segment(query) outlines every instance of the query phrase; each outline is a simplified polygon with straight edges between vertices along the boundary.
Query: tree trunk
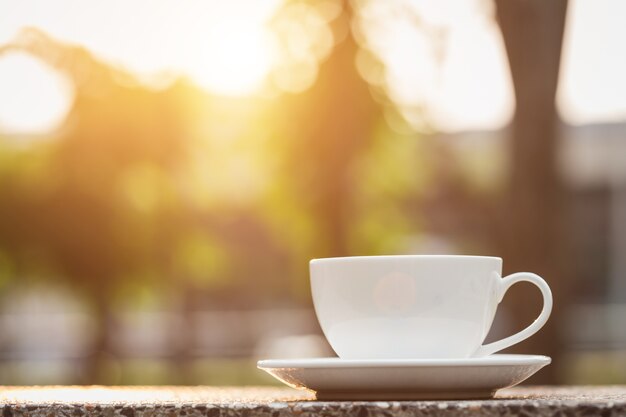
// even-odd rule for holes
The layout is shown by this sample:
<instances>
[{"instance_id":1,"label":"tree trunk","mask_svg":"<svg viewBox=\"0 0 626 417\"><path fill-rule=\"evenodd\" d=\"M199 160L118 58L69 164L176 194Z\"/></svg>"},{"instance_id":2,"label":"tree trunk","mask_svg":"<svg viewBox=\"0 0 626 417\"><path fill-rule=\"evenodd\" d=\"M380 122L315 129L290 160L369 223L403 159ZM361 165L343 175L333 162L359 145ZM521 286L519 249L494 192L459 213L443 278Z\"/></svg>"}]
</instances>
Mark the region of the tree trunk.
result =
<instances>
[{"instance_id":1,"label":"tree trunk","mask_svg":"<svg viewBox=\"0 0 626 417\"><path fill-rule=\"evenodd\" d=\"M94 384L104 384L109 383L106 378L106 373L107 361L111 360L109 349L109 338L113 320L110 307L111 299L109 290L102 289L102 291L95 291L92 298L94 305L95 332L92 350L89 355L85 358L86 360L81 383L89 385ZM105 288L109 285L103 285Z\"/></svg>"},{"instance_id":2,"label":"tree trunk","mask_svg":"<svg viewBox=\"0 0 626 417\"><path fill-rule=\"evenodd\" d=\"M302 188L306 192L315 221L319 228L318 232L321 242L314 256L344 256L350 253L348 239L354 187L352 173L353 163L367 146L376 112L376 105L369 91L369 87L356 70L355 59L358 46L349 32L346 37L336 45L327 60L320 65L317 81L311 89L298 97L296 101L300 108L297 120L297 128L303 140L299 144L294 159L298 165L294 168ZM348 1L343 1L343 15L335 21L333 25L345 25L353 18Z\"/></svg>"},{"instance_id":3,"label":"tree trunk","mask_svg":"<svg viewBox=\"0 0 626 417\"><path fill-rule=\"evenodd\" d=\"M562 41L568 0L496 0L498 21L502 32L510 66L516 97L516 110L511 132L510 151L510 178L503 211L503 250L506 272L531 271L542 275L551 286L555 303L551 319L541 332L512 349L518 352L551 355L556 362L536 376L535 383L552 383L558 380L558 360L563 347L558 329L562 312L567 300L563 255L564 251L564 188L559 178L557 162L559 143L559 120L555 105ZM538 315L540 299L537 289L528 285L514 289L504 301L505 306L512 306L514 332L526 326Z\"/></svg>"}]
</instances>

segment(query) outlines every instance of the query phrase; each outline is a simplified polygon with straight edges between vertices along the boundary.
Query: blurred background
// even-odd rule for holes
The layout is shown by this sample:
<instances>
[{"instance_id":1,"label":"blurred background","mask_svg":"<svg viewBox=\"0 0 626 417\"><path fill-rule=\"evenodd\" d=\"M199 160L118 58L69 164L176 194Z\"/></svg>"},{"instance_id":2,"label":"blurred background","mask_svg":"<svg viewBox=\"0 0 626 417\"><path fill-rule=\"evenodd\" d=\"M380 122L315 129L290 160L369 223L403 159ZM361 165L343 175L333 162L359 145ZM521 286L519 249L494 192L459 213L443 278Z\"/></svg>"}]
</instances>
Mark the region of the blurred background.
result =
<instances>
[{"instance_id":1,"label":"blurred background","mask_svg":"<svg viewBox=\"0 0 626 417\"><path fill-rule=\"evenodd\" d=\"M547 327L511 351L551 355L554 363L534 377L533 383L626 383L626 54L626 3L615 0L390 0L296 0L172 1L0 0L0 384L273 384L255 365L256 358L333 355L322 337L311 306L307 260L320 256L445 253L503 256L505 273L527 270L543 275L554 290L555 310ZM523 283L504 299L489 339L501 338L529 324L540 311L540 292Z\"/></svg>"}]
</instances>

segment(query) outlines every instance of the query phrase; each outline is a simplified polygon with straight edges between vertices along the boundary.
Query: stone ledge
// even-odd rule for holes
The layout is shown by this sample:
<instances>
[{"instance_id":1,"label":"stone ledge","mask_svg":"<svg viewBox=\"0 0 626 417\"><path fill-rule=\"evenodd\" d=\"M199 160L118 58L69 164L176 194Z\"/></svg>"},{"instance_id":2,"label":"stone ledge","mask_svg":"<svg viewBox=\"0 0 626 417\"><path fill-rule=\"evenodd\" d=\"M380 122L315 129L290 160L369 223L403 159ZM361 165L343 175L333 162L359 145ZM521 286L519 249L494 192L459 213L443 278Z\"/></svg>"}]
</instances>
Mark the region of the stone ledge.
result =
<instances>
[{"instance_id":1,"label":"stone ledge","mask_svg":"<svg viewBox=\"0 0 626 417\"><path fill-rule=\"evenodd\" d=\"M494 400L438 401L380 401L376 402L358 401L343 401L331 402L317 401L313 394L284 388L154 387L3 387L0 391L0 405L3 417L218 417L224 416L261 417L310 417L320 415L327 417L351 416L358 417L461 416L582 416L626 416L626 386L609 386L595 387L578 386L574 387L519 387L500 391Z\"/></svg>"}]
</instances>

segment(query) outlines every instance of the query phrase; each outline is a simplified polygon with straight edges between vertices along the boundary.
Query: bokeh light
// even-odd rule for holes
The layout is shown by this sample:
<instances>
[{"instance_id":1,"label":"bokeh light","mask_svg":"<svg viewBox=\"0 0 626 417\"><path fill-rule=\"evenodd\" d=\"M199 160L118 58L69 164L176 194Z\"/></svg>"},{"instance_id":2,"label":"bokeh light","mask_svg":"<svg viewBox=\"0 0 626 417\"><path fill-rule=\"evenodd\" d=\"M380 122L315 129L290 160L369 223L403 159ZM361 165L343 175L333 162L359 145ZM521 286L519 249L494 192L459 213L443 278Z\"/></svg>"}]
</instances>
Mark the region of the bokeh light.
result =
<instances>
[{"instance_id":1,"label":"bokeh light","mask_svg":"<svg viewBox=\"0 0 626 417\"><path fill-rule=\"evenodd\" d=\"M42 135L50 133L59 127L64 121L73 103L73 86L65 76L37 58L23 52L10 52L0 55L0 132L16 135Z\"/></svg>"},{"instance_id":2,"label":"bokeh light","mask_svg":"<svg viewBox=\"0 0 626 417\"><path fill-rule=\"evenodd\" d=\"M330 52L334 42L333 35L327 22L334 18L341 11L340 7L332 8L333 3L338 6L339 2L322 2L320 6L316 7L303 2L295 2L291 4L287 4L274 19L273 28L278 48L278 58L273 79L276 86L282 91L294 93L304 91L312 85L316 78L318 65Z\"/></svg>"}]
</instances>

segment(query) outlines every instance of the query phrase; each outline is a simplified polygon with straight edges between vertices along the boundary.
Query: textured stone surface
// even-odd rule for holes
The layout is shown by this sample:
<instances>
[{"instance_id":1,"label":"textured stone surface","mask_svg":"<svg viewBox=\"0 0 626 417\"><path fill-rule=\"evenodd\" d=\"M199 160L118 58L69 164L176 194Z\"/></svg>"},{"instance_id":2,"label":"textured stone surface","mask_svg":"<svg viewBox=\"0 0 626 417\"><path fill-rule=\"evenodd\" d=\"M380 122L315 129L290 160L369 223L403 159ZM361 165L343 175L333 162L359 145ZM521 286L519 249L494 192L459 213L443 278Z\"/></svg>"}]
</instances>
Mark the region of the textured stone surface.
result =
<instances>
[{"instance_id":1,"label":"textured stone surface","mask_svg":"<svg viewBox=\"0 0 626 417\"><path fill-rule=\"evenodd\" d=\"M321 416L328 417L343 416L366 417L453 416L553 416L557 417L596 416L626 416L626 386L605 386L601 387L535 387L501 390L493 400L376 402L354 401L328 402L316 401L312 394L284 388L147 387L3 387L0 391L0 407L3 417L213 417L231 416L254 417L298 417Z\"/></svg>"}]
</instances>

